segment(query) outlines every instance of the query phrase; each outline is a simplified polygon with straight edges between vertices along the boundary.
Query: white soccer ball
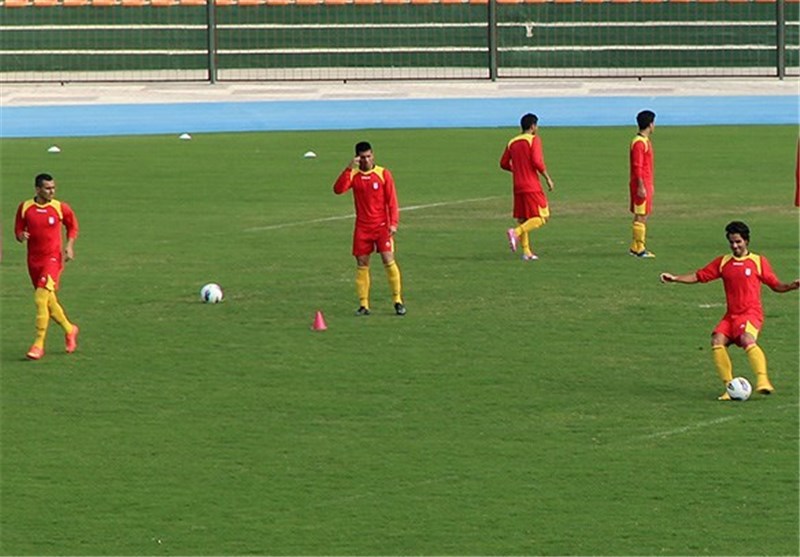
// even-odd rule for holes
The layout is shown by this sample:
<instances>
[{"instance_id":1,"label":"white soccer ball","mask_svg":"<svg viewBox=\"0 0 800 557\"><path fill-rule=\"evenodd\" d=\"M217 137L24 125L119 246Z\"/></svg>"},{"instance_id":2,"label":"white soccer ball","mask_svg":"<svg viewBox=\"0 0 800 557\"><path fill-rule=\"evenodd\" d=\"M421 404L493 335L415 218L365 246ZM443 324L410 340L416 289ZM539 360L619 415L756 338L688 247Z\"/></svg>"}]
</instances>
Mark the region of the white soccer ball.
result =
<instances>
[{"instance_id":1,"label":"white soccer ball","mask_svg":"<svg viewBox=\"0 0 800 557\"><path fill-rule=\"evenodd\" d=\"M218 284L214 283L208 283L201 288L200 293L201 300L206 303L218 303L222 301L224 296L222 288Z\"/></svg>"},{"instance_id":2,"label":"white soccer ball","mask_svg":"<svg viewBox=\"0 0 800 557\"><path fill-rule=\"evenodd\" d=\"M749 381L743 377L736 377L727 383L726 390L731 398L732 400L745 401L749 398L752 392L752 387Z\"/></svg>"}]
</instances>

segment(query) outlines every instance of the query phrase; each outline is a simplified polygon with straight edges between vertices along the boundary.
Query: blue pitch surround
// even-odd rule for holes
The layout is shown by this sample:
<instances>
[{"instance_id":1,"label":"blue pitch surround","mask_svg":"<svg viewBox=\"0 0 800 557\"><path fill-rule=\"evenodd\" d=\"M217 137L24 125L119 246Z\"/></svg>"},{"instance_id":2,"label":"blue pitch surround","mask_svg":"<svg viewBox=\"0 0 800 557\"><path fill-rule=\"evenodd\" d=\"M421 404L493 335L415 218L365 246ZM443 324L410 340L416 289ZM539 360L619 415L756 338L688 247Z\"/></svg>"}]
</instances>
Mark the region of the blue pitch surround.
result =
<instances>
[{"instance_id":1,"label":"blue pitch surround","mask_svg":"<svg viewBox=\"0 0 800 557\"><path fill-rule=\"evenodd\" d=\"M262 131L416 128L513 127L524 112L536 112L543 126L628 126L638 111L648 107L658 113L658 125L701 125L798 124L798 96L675 96L474 98L365 100L334 100L135 104L41 106L0 108L0 138L64 137Z\"/></svg>"}]
</instances>

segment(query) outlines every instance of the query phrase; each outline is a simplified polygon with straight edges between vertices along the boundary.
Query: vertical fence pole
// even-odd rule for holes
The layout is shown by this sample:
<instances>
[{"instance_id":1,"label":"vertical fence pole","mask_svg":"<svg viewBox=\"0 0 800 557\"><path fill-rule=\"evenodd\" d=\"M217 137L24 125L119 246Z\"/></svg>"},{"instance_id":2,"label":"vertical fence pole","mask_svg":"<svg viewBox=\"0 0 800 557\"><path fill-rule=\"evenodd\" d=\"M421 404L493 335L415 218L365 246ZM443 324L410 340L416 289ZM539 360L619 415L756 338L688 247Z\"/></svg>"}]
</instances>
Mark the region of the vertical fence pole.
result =
<instances>
[{"instance_id":1,"label":"vertical fence pole","mask_svg":"<svg viewBox=\"0 0 800 557\"><path fill-rule=\"evenodd\" d=\"M207 61L208 81L212 84L217 83L217 55L216 32L216 5L215 0L206 0L207 48Z\"/></svg>"},{"instance_id":2,"label":"vertical fence pole","mask_svg":"<svg viewBox=\"0 0 800 557\"><path fill-rule=\"evenodd\" d=\"M488 46L488 60L489 76L492 81L496 81L497 77L497 15L496 0L488 0L487 5Z\"/></svg>"},{"instance_id":3,"label":"vertical fence pole","mask_svg":"<svg viewBox=\"0 0 800 557\"><path fill-rule=\"evenodd\" d=\"M785 4L785 0L776 0L776 55L777 77L782 80L786 77L786 62L785 58L786 44L786 34L785 29L786 25Z\"/></svg>"}]
</instances>

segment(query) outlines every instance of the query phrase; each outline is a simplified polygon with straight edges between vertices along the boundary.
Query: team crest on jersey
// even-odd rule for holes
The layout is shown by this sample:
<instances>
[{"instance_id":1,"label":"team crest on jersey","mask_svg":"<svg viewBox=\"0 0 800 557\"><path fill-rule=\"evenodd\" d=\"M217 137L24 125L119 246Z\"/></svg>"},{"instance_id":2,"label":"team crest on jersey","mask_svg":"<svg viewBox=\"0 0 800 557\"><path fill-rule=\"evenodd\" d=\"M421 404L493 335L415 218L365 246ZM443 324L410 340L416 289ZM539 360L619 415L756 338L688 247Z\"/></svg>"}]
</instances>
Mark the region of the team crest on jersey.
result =
<instances>
[{"instance_id":1,"label":"team crest on jersey","mask_svg":"<svg viewBox=\"0 0 800 557\"><path fill-rule=\"evenodd\" d=\"M373 182L372 186L374 190L378 190L379 188L379 184L377 182Z\"/></svg>"},{"instance_id":2,"label":"team crest on jersey","mask_svg":"<svg viewBox=\"0 0 800 557\"><path fill-rule=\"evenodd\" d=\"M752 273L752 269L748 268L746 268L745 271L745 276L750 277Z\"/></svg>"},{"instance_id":3,"label":"team crest on jersey","mask_svg":"<svg viewBox=\"0 0 800 557\"><path fill-rule=\"evenodd\" d=\"M56 220L54 216L49 216L48 219L48 224L52 226L53 225L55 224Z\"/></svg>"}]
</instances>

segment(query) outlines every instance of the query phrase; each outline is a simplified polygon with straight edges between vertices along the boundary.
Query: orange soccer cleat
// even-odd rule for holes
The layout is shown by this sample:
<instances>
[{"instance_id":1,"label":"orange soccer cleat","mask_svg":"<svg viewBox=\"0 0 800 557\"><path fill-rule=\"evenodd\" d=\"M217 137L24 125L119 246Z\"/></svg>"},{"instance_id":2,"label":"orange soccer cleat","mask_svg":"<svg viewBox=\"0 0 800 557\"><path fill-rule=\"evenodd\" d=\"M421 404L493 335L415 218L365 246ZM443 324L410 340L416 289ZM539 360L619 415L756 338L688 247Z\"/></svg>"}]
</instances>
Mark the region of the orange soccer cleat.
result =
<instances>
[{"instance_id":1,"label":"orange soccer cleat","mask_svg":"<svg viewBox=\"0 0 800 557\"><path fill-rule=\"evenodd\" d=\"M67 353L72 353L76 350L77 346L77 339L79 332L79 328L77 325L73 325L73 328L71 333L65 335L65 347Z\"/></svg>"},{"instance_id":2,"label":"orange soccer cleat","mask_svg":"<svg viewBox=\"0 0 800 557\"><path fill-rule=\"evenodd\" d=\"M34 345L30 347L30 348L26 354L26 357L31 360L37 360L41 359L44 355L44 349Z\"/></svg>"}]
</instances>

